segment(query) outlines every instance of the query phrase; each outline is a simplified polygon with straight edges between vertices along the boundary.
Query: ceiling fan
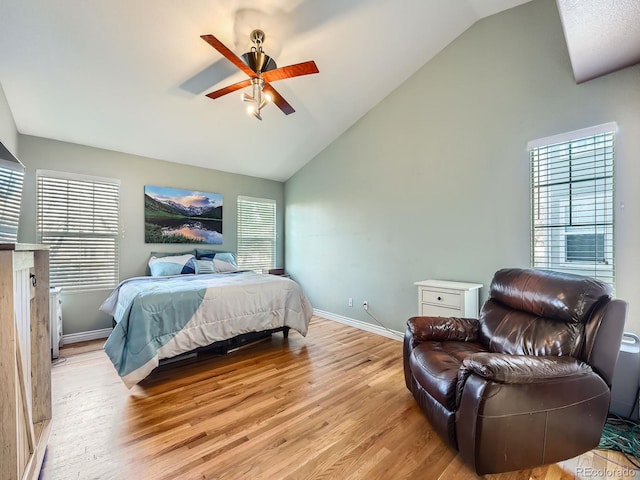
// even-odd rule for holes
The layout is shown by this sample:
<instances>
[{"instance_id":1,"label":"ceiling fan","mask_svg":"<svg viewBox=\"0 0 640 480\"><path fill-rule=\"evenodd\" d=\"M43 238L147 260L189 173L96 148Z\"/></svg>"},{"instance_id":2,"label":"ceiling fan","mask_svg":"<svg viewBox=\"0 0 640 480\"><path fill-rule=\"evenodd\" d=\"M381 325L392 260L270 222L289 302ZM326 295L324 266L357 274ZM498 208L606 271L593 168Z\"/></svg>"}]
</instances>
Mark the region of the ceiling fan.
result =
<instances>
[{"instance_id":1,"label":"ceiling fan","mask_svg":"<svg viewBox=\"0 0 640 480\"><path fill-rule=\"evenodd\" d=\"M262 30L256 29L251 32L250 36L253 46L249 52L243 54L241 58L236 55L213 35L204 35L200 37L208 43L250 78L209 93L205 96L215 99L227 94L249 86L252 86L252 95L242 94L242 100L249 103L248 112L262 121L261 110L268 102L273 102L284 114L288 115L295 112L293 108L273 87L270 83L276 81L304 75L320 73L314 61L305 62L278 68L273 58L264 53L262 46L266 36Z\"/></svg>"}]
</instances>

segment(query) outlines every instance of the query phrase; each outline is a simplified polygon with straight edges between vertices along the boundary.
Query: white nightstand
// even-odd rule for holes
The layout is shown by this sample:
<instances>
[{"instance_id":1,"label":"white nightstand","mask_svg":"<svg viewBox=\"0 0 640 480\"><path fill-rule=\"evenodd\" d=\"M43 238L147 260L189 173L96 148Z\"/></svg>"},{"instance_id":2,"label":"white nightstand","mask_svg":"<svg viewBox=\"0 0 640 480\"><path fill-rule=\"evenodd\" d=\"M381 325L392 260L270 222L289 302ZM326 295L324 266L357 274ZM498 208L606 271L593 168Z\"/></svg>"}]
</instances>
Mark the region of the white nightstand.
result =
<instances>
[{"instance_id":1,"label":"white nightstand","mask_svg":"<svg viewBox=\"0 0 640 480\"><path fill-rule=\"evenodd\" d=\"M438 316L449 317L478 318L479 308L479 290L483 284L437 280L426 280L413 283L418 286L418 316Z\"/></svg>"},{"instance_id":2,"label":"white nightstand","mask_svg":"<svg viewBox=\"0 0 640 480\"><path fill-rule=\"evenodd\" d=\"M50 320L51 346L52 358L57 359L59 356L59 347L62 346L62 336L63 332L62 328L62 306L61 287L51 287L49 296L50 300Z\"/></svg>"}]
</instances>

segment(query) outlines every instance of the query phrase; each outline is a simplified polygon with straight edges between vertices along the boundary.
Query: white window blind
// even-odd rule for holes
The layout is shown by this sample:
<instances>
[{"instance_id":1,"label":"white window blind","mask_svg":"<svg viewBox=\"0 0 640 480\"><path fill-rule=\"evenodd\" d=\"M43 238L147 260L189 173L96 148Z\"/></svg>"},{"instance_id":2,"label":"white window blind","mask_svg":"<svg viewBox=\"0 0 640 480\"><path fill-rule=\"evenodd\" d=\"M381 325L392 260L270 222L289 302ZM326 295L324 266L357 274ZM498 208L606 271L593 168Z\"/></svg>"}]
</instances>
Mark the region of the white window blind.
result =
<instances>
[{"instance_id":1,"label":"white window blind","mask_svg":"<svg viewBox=\"0 0 640 480\"><path fill-rule=\"evenodd\" d=\"M93 177L57 172L38 170L36 174L37 180L37 223L38 239L41 243L50 245L50 284L74 291L114 288L118 282L119 184L119 180Z\"/></svg>"},{"instance_id":2,"label":"white window blind","mask_svg":"<svg viewBox=\"0 0 640 480\"><path fill-rule=\"evenodd\" d=\"M238 227L237 242L237 260L239 269L248 269L263 273L276 266L276 204L275 200L239 196L237 206L238 217L237 222Z\"/></svg>"},{"instance_id":3,"label":"white window blind","mask_svg":"<svg viewBox=\"0 0 640 480\"><path fill-rule=\"evenodd\" d=\"M22 192L24 177L24 167L19 163L5 161L0 159L0 243L17 243L17 238L21 207Z\"/></svg>"},{"instance_id":4,"label":"white window blind","mask_svg":"<svg viewBox=\"0 0 640 480\"><path fill-rule=\"evenodd\" d=\"M594 277L615 286L614 215L614 146L616 125L613 123L558 136L529 143L531 170L531 222L531 262L533 267Z\"/></svg>"}]
</instances>

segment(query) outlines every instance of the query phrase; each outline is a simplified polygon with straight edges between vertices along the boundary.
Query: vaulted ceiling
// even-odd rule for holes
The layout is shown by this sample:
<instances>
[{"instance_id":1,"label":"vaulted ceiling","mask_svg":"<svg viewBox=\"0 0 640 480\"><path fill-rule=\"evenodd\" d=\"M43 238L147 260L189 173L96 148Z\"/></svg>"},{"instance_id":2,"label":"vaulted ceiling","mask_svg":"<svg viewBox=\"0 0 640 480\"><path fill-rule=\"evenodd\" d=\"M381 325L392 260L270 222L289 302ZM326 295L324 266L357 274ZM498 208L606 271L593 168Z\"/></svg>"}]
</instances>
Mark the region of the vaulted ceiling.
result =
<instances>
[{"instance_id":1,"label":"vaulted ceiling","mask_svg":"<svg viewBox=\"0 0 640 480\"><path fill-rule=\"evenodd\" d=\"M576 82L580 83L640 62L640 0L556 0L562 22Z\"/></svg>"},{"instance_id":2,"label":"vaulted ceiling","mask_svg":"<svg viewBox=\"0 0 640 480\"><path fill-rule=\"evenodd\" d=\"M252 1L230 0L59 0L5 0L0 3L0 81L20 133L281 181L286 180L453 40L481 18L518 5L529 0L272 0ZM249 32L258 27L266 32L265 50L282 66L314 59L321 73L275 82L274 87L297 111L288 117L271 104L262 111L263 122L247 115L237 92L212 101L204 94L247 78L199 36L212 33L238 55L250 49ZM579 0L557 0L574 9ZM563 12L563 26L571 24ZM569 42L569 50L580 50Z\"/></svg>"}]
</instances>

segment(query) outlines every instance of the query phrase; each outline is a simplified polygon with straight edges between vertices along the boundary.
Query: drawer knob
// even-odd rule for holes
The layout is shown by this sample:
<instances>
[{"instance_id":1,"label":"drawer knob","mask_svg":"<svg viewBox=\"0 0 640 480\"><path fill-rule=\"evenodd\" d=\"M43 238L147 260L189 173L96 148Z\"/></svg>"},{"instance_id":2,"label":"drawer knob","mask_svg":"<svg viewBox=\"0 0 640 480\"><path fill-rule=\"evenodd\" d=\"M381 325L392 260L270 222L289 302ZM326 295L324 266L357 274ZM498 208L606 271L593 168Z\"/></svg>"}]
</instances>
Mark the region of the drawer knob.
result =
<instances>
[{"instance_id":1,"label":"drawer knob","mask_svg":"<svg viewBox=\"0 0 640 480\"><path fill-rule=\"evenodd\" d=\"M442 299L443 298L439 296L438 295L437 300L441 301Z\"/></svg>"}]
</instances>

